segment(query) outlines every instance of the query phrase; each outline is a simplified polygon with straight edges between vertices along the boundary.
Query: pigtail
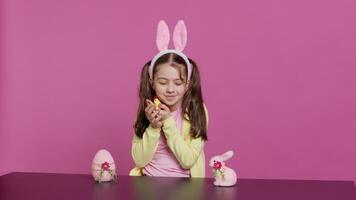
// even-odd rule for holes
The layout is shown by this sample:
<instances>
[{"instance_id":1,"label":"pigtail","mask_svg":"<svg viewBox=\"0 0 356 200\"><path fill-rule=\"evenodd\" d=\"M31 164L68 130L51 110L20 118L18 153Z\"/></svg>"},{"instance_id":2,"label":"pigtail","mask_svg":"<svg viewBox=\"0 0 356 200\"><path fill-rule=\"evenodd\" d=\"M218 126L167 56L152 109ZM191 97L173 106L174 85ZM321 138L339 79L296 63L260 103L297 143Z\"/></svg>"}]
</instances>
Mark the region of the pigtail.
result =
<instances>
[{"instance_id":1,"label":"pigtail","mask_svg":"<svg viewBox=\"0 0 356 200\"><path fill-rule=\"evenodd\" d=\"M191 137L196 138L200 137L204 140L207 140L207 117L205 111L204 105L201 88L200 78L200 74L196 63L192 59L188 59L192 65L192 72L190 81L190 85L187 91L183 100L183 107L182 111L189 111L187 112L191 125Z\"/></svg>"},{"instance_id":2,"label":"pigtail","mask_svg":"<svg viewBox=\"0 0 356 200\"><path fill-rule=\"evenodd\" d=\"M152 99L154 96L154 91L151 86L149 82L149 74L148 72L151 61L149 61L149 62L145 64L141 72L139 90L139 105L137 113L136 121L134 125L135 134L139 137L142 138L142 136L145 130L149 125L149 120L146 118L145 113L145 99Z\"/></svg>"}]
</instances>

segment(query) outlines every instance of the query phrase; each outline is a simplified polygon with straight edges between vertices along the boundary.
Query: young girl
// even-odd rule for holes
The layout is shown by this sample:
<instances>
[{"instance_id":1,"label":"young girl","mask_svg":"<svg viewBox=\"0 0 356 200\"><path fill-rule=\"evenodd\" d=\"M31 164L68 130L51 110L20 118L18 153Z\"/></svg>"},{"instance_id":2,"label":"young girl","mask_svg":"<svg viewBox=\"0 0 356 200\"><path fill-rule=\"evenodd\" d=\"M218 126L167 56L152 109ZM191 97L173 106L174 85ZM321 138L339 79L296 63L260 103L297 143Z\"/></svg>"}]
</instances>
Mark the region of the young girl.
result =
<instances>
[{"instance_id":1,"label":"young girl","mask_svg":"<svg viewBox=\"0 0 356 200\"><path fill-rule=\"evenodd\" d=\"M145 175L150 176L193 177L205 177L205 169L204 144L207 139L207 128L208 118L207 111L202 98L199 72L196 63L181 52L186 44L186 29L183 21L179 21L175 28L173 38L175 49L168 49L169 37L169 31L167 26L164 21L160 21L158 25L157 38L157 46L160 52L150 61L144 65L141 74L140 92L139 93L140 100L137 117L134 127L135 131L134 137L132 143L132 157L135 163L135 168L130 171L130 175L135 176ZM158 98L161 103L158 105L152 102L153 97Z\"/></svg>"}]
</instances>

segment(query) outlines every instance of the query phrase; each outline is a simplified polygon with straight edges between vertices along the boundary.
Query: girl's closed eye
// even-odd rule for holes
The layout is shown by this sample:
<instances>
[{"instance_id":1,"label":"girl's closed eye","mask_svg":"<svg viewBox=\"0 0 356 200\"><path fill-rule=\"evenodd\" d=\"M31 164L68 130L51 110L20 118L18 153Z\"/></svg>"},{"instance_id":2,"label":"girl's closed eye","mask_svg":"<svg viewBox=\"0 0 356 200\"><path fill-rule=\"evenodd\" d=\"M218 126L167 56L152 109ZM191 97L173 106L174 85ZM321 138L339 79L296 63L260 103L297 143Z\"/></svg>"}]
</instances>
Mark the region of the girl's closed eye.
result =
<instances>
[{"instance_id":1,"label":"girl's closed eye","mask_svg":"<svg viewBox=\"0 0 356 200\"><path fill-rule=\"evenodd\" d=\"M166 79L160 78L156 81L156 82L161 85L166 85L168 82Z\"/></svg>"},{"instance_id":2,"label":"girl's closed eye","mask_svg":"<svg viewBox=\"0 0 356 200\"><path fill-rule=\"evenodd\" d=\"M178 86L183 84L185 82L181 80L176 80L175 82L176 86L177 84Z\"/></svg>"}]
</instances>

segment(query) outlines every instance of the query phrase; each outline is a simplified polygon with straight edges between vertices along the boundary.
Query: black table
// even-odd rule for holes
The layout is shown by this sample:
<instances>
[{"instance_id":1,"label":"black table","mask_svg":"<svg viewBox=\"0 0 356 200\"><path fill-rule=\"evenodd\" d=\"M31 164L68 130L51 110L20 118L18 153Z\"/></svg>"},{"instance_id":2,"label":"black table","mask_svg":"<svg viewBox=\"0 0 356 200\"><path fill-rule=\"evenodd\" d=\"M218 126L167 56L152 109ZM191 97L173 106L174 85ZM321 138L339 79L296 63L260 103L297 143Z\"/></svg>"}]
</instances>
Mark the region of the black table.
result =
<instances>
[{"instance_id":1,"label":"black table","mask_svg":"<svg viewBox=\"0 0 356 200\"><path fill-rule=\"evenodd\" d=\"M141 177L119 176L117 183L113 182L107 183L96 183L90 175L68 174L32 173L12 173L0 177L0 200L16 200L20 199L33 200L49 199L53 200L60 199L67 200L71 199L80 200L101 199L105 200L132 199L161 199L159 200L180 199L184 200L193 199L217 199L222 200L226 199L249 200L261 199L286 200L303 199L326 200L356 200L356 190L353 181L325 181L303 180L275 180L253 179L239 179L237 185L233 187L213 187L213 179L209 178L174 178L152 177Z\"/></svg>"}]
</instances>

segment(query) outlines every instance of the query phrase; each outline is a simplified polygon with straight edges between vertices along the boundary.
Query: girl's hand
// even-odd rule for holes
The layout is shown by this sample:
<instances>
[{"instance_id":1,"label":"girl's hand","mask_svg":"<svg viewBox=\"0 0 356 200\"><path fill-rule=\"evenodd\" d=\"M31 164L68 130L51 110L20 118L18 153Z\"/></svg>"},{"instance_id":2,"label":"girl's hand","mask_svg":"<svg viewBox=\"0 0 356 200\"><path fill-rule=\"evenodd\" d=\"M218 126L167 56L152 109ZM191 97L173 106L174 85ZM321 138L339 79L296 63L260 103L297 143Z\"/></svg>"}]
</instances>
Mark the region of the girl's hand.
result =
<instances>
[{"instance_id":1,"label":"girl's hand","mask_svg":"<svg viewBox=\"0 0 356 200\"><path fill-rule=\"evenodd\" d=\"M158 113L160 113L160 110L156 108L152 101L146 99L146 105L147 105L145 109L145 114L147 118L150 122L151 126L154 128L161 128L162 126L162 121L161 123L162 116Z\"/></svg>"},{"instance_id":2,"label":"girl's hand","mask_svg":"<svg viewBox=\"0 0 356 200\"><path fill-rule=\"evenodd\" d=\"M159 114L161 117L162 121L170 117L171 113L169 108L164 104L160 104L159 109L160 110Z\"/></svg>"}]
</instances>

